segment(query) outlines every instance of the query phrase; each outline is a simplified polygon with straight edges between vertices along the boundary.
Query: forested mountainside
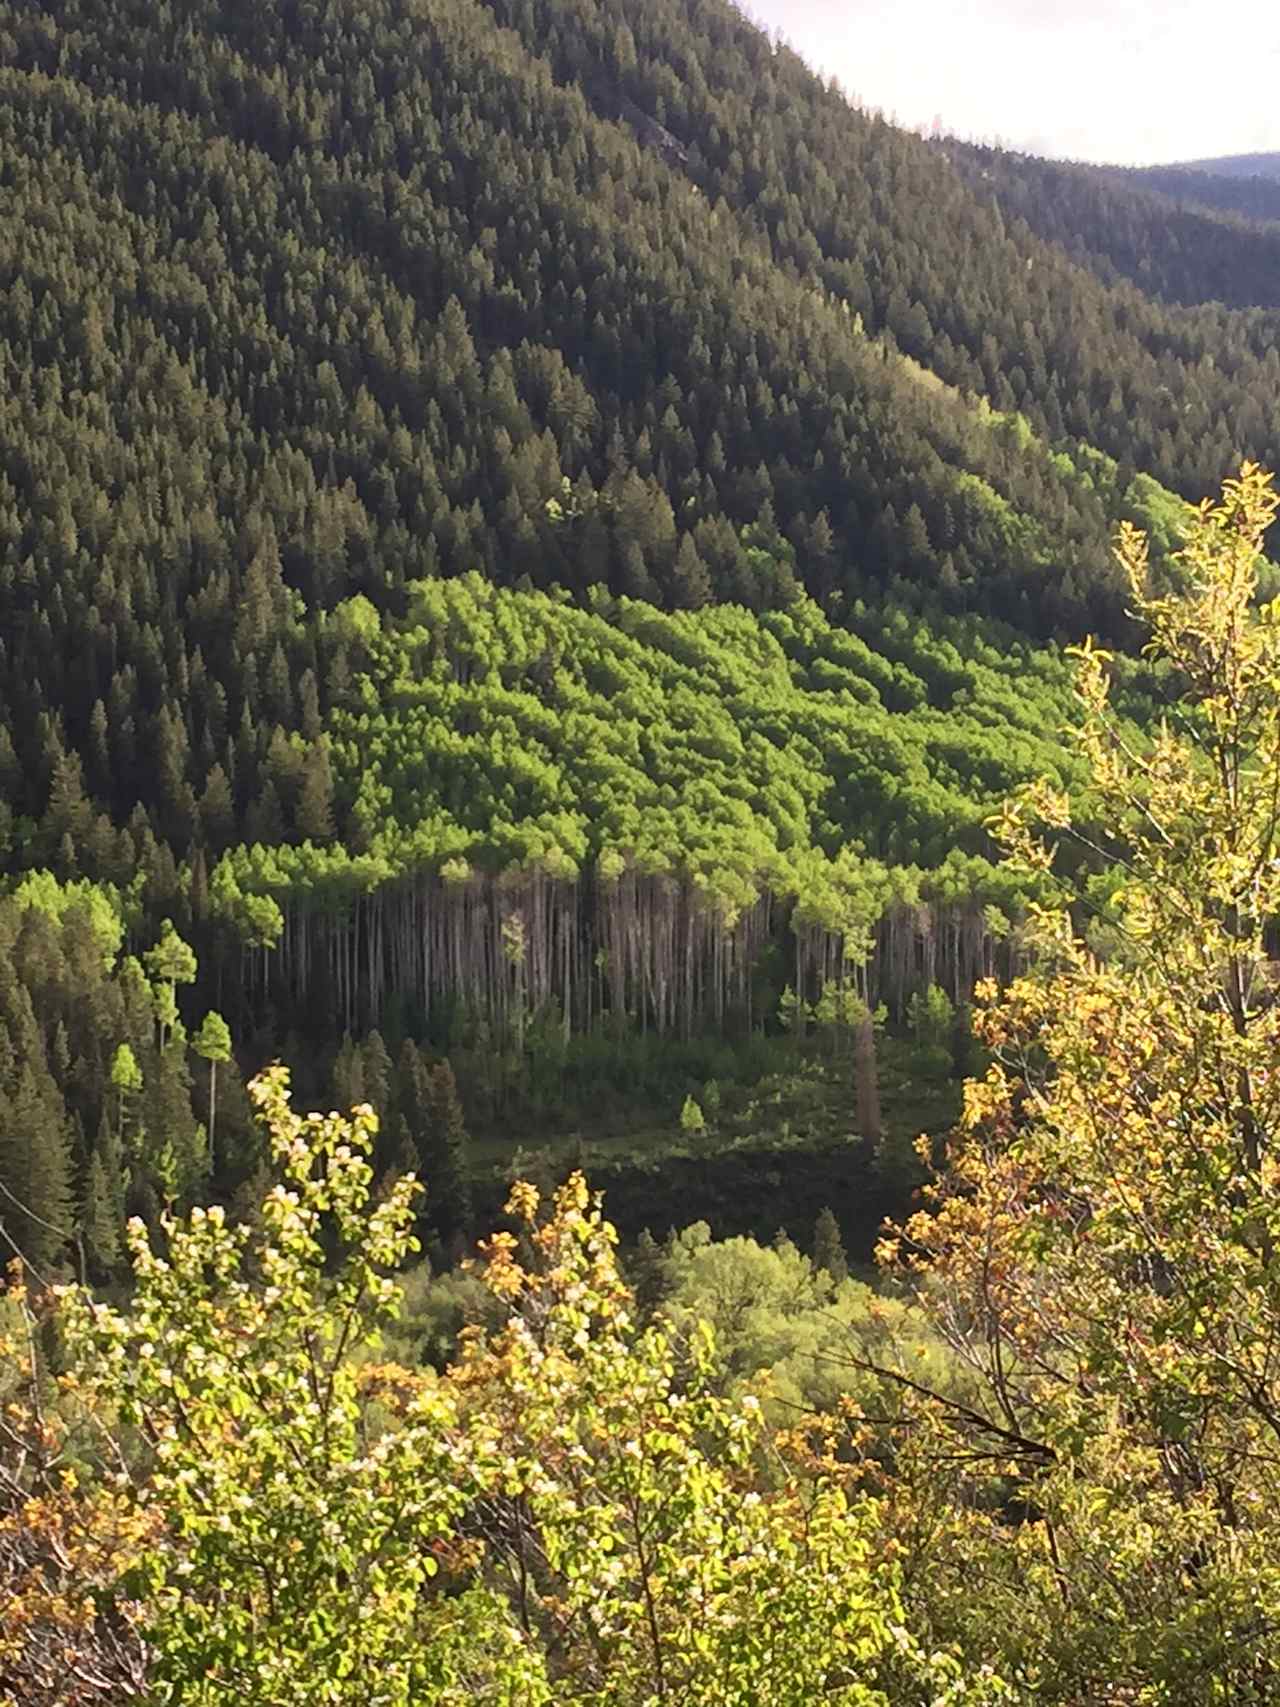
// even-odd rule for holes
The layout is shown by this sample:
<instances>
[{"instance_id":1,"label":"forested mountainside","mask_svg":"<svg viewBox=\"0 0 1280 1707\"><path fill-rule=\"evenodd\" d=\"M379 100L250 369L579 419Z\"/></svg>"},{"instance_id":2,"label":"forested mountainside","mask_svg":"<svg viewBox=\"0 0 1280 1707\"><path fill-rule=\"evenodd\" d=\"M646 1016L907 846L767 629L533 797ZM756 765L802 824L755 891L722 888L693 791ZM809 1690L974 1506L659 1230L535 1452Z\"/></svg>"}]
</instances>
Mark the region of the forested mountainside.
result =
<instances>
[{"instance_id":1,"label":"forested mountainside","mask_svg":"<svg viewBox=\"0 0 1280 1707\"><path fill-rule=\"evenodd\" d=\"M1211 161L1200 165L1139 168L1105 168L1106 175L1131 187L1148 190L1169 198L1184 206L1207 208L1257 221L1280 220L1280 174L1273 172L1263 175L1218 171L1219 163ZM1276 160L1275 155L1249 158Z\"/></svg>"},{"instance_id":2,"label":"forested mountainside","mask_svg":"<svg viewBox=\"0 0 1280 1707\"><path fill-rule=\"evenodd\" d=\"M1274 922L1280 907L1280 603L1266 549L1280 444L1276 227L1100 174L925 142L864 113L720 0L0 0L0 1242L17 1267L0 1300L0 1702L314 1705L745 1707L1274 1703L1280 1667L1278 1206Z\"/></svg>"},{"instance_id":3,"label":"forested mountainside","mask_svg":"<svg viewBox=\"0 0 1280 1707\"><path fill-rule=\"evenodd\" d=\"M1280 153L1262 152L1192 161L1170 168L1148 168L1149 171L1177 169L1200 172L1212 177L1250 180L1257 179L1280 181Z\"/></svg>"},{"instance_id":4,"label":"forested mountainside","mask_svg":"<svg viewBox=\"0 0 1280 1707\"><path fill-rule=\"evenodd\" d=\"M1280 307L1280 184L1263 184L1253 203L1240 180L1214 180L1188 169L1118 171L1056 161L947 139L932 146L961 173L977 197L1062 250L1108 283L1127 280L1163 301L1188 305L1219 303L1235 308ZM1222 200L1215 199L1215 186L1227 192Z\"/></svg>"},{"instance_id":5,"label":"forested mountainside","mask_svg":"<svg viewBox=\"0 0 1280 1707\"><path fill-rule=\"evenodd\" d=\"M233 1215L198 1180L204 1133L147 1146L146 1078L178 1057L173 992L194 966L170 930L110 998L100 974L122 939L111 907L36 880L0 908L0 965L58 985L70 1050L80 1044L86 995L143 1053L121 1044L80 1228L81 1275L52 1288L58 1221L34 1223L38 1248L0 1293L0 1697L23 1707L256 1704L260 1707L815 1707L1273 1706L1280 1659L1275 1242L1280 1232L1274 922L1280 910L1280 606L1258 600L1263 537L1280 504L1269 474L1250 466L1190 522L1175 592L1152 587L1145 536L1123 529L1117 551L1176 700L1150 743L1116 722L1110 657L1081 646L1064 746L1105 836L1093 852L1123 875L1113 889L1056 858L1088 823L1048 779L1007 807L999 838L1010 867L1049 877L1022 977L975 992L976 1034L994 1055L967 1079L959 1123L928 1155L932 1187L914 1213L893 1216L875 1253L882 1285L852 1274L835 1212L821 1209L806 1242L723 1235L703 1221L625 1245L579 1165L542 1190L537 1158L518 1157L497 1230L451 1273L417 1260L424 1225L469 1213L449 1070L406 1044L395 1070L381 1041L343 1047L331 1113L300 1114L278 1063L248 1087L257 1119ZM392 725L458 688L505 596L480 580L423 584L406 628L362 624ZM651 675L679 701L697 688L613 636L662 619L632 604L579 635L590 669L557 685L634 701ZM654 1171L658 1214L695 1211L687 1188L714 1171L711 1086L685 1104L686 1149ZM161 1172L166 1210L129 1226L127 1266L113 1260L113 1194L102 1158L125 1151ZM776 1214L794 1211L789 1175L811 1156L738 1148L734 1179ZM865 1146L844 1141L824 1155L829 1181L874 1195ZM575 634L534 594L509 620L523 637ZM688 616L674 619L680 665L705 677L718 666ZM762 624L784 657L833 658L830 639ZM210 1060L209 1127L225 1031L206 1019L192 1046ZM752 661L780 692L777 655L758 637ZM447 634L455 594L469 605L464 645ZM936 1053L941 991L920 1013ZM373 731L387 783L394 731ZM407 1160L427 1169L426 1215Z\"/></svg>"},{"instance_id":6,"label":"forested mountainside","mask_svg":"<svg viewBox=\"0 0 1280 1707\"><path fill-rule=\"evenodd\" d=\"M1132 633L1109 542L1121 517L1140 521L1164 563L1186 512L1243 455L1280 460L1280 356L1266 290L1246 307L1173 302L1210 263L1189 263L1132 196L1078 201L1085 237L1039 232L947 153L860 112L721 0L418 0L16 4L0 2L0 832L16 951L5 988L8 1167L34 1180L45 1152L13 1110L39 1101L62 1152L52 1190L85 1199L95 1155L119 1203L118 1144L143 1199L237 1180L193 1071L182 1025L225 1014L245 1064L284 1050L324 1086L348 1028L389 1112L388 1054L407 1085L455 1060L466 1108L491 1124L589 1106L592 1082L655 1087L651 1037L675 1038L660 1091L669 1103L738 1069L708 1049L791 1039L870 1039L869 1002L904 1020L915 998L965 1004L975 975L1014 963L1028 880L995 873L984 820L1014 783L1061 766L1053 741L1070 699L1058 647L1092 630L1122 644ZM120 985L73 1024L57 991L77 989L90 912L115 920L97 984ZM454 1155L461 1117L445 1085L432 1129L403 1139ZM216 1088L235 1066L216 1026L196 1050ZM158 1073L187 1114L138 1114ZM1110 254L1151 246L1131 281ZM1238 259L1271 237L1231 226ZM143 990L156 1008L147 1050L137 1026ZM1161 686L1134 676L1134 712Z\"/></svg>"},{"instance_id":7,"label":"forested mountainside","mask_svg":"<svg viewBox=\"0 0 1280 1707\"><path fill-rule=\"evenodd\" d=\"M991 907L1019 893L989 865L984 816L1024 779L1064 772L1054 733L1070 709L1058 663L1016 644L999 654L957 624L951 637L899 618L834 629L810 603L760 617L729 606L669 617L633 600L597 600L591 612L536 593L507 593L472 577L411 584L408 616L379 629L368 607L350 693L321 736L349 850L332 844L300 759L254 808L253 846L222 858L209 881L213 912L231 921L251 897L273 897L287 925L274 964L299 1012L316 999L351 1028L374 1025L396 991L428 1008L451 1001L503 1031L527 1012L556 1011L576 1031L606 1009L672 1034L774 1015L786 980L802 998L815 997L849 965L868 994L866 952L882 919L931 907L926 982L943 981L959 1000L992 963ZM874 992L902 1010L920 968L910 948L905 966L886 938L871 970ZM789 916L794 955L768 969L761 950L775 938L779 912ZM288 847L284 803L309 840ZM353 927L346 902L365 898Z\"/></svg>"},{"instance_id":8,"label":"forested mountainside","mask_svg":"<svg viewBox=\"0 0 1280 1707\"><path fill-rule=\"evenodd\" d=\"M798 582L822 599L917 590L956 608L994 609L1039 632L1115 629L1121 610L1106 545L1115 516L1160 501L1141 468L1191 496L1213 484L1240 449L1265 455L1274 442L1277 357L1263 315L1169 314L1131 292L1105 290L1046 246L1002 234L956 176L916 141L854 112L725 8L503 15L482 7L255 9L251 19L195 3L153 15L112 8L11 9L1 46L7 90L3 704L16 746L17 815L38 818L63 751L76 754L94 799L122 822L138 800L180 857L216 764L228 775L242 830L276 727L311 738L340 669L315 618L360 590L385 606L407 579L473 570L696 606L708 598L785 604ZM685 136L677 151L596 112L650 112ZM1117 452L1119 468L1076 446L1072 433Z\"/></svg>"}]
</instances>

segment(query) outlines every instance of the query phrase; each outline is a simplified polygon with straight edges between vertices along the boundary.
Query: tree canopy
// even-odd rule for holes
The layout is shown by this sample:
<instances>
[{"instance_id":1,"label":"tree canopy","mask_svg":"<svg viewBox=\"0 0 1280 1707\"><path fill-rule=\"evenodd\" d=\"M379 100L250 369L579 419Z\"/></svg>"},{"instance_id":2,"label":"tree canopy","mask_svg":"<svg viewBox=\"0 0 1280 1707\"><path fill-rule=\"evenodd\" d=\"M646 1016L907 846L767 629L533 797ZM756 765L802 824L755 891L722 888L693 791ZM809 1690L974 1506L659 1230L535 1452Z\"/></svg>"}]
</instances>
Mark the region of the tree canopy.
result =
<instances>
[{"instance_id":1,"label":"tree canopy","mask_svg":"<svg viewBox=\"0 0 1280 1707\"><path fill-rule=\"evenodd\" d=\"M967 1088L965 1116L928 1209L908 1222L894 1254L924 1276L948 1337L981 1381L982 1397L962 1406L915 1392L901 1446L927 1502L945 1484L953 1513L915 1562L935 1582L934 1626L986 1650L988 1620L1008 1619L1021 1675L1049 1700L1266 1701L1276 1678L1276 1336L1277 1013L1271 940L1277 909L1277 788L1280 783L1280 605L1254 603L1260 543L1278 505L1269 477L1250 467L1199 513L1183 556L1179 591L1153 592L1142 537L1127 532L1119 549L1154 649L1174 666L1182 692L1178 713L1136 748L1117 729L1108 698L1107 657L1091 646L1078 654L1078 743L1110 829L1104 851L1121 872L1089 941L1081 934L1076 884L1035 908L1036 964L1006 989L986 988L981 1028L996 1062ZM1080 828L1062 795L1045 783L1007 811L1003 835L1014 862L1046 871Z\"/></svg>"}]
</instances>

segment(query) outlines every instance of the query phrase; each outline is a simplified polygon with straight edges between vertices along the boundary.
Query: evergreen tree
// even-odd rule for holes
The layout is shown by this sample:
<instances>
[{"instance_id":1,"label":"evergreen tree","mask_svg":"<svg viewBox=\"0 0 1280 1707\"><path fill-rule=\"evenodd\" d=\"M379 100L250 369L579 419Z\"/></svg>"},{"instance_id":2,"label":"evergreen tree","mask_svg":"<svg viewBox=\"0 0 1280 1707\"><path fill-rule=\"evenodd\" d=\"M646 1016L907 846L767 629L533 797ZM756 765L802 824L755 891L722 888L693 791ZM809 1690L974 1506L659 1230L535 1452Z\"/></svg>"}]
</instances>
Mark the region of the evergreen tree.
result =
<instances>
[{"instance_id":1,"label":"evergreen tree","mask_svg":"<svg viewBox=\"0 0 1280 1707\"><path fill-rule=\"evenodd\" d=\"M373 1108L378 1120L378 1131L376 1149L379 1167L383 1170L394 1167L399 1173L414 1171L418 1165L415 1151L411 1156L409 1146L412 1142L402 1123L397 1127L394 1111L394 1067L380 1032L374 1030L365 1040L361 1050L361 1075L363 1080L364 1098Z\"/></svg>"},{"instance_id":2,"label":"evergreen tree","mask_svg":"<svg viewBox=\"0 0 1280 1707\"><path fill-rule=\"evenodd\" d=\"M375 1029L365 1040L361 1052L361 1066L365 1101L370 1102L384 1127L391 1109L394 1074L392 1062L381 1033Z\"/></svg>"},{"instance_id":3,"label":"evergreen tree","mask_svg":"<svg viewBox=\"0 0 1280 1707\"><path fill-rule=\"evenodd\" d=\"M692 534L686 534L682 537L672 574L672 588L673 602L678 608L697 609L709 603L714 595L709 573L698 552Z\"/></svg>"},{"instance_id":4,"label":"evergreen tree","mask_svg":"<svg viewBox=\"0 0 1280 1707\"><path fill-rule=\"evenodd\" d=\"M220 763L214 763L209 772L199 804L201 830L205 841L212 852L219 853L231 843L235 832L235 809L233 793L225 771Z\"/></svg>"},{"instance_id":5,"label":"evergreen tree","mask_svg":"<svg viewBox=\"0 0 1280 1707\"><path fill-rule=\"evenodd\" d=\"M347 1032L333 1062L330 1078L333 1107L340 1112L345 1112L364 1103L366 1098L363 1057L360 1049Z\"/></svg>"},{"instance_id":6,"label":"evergreen tree","mask_svg":"<svg viewBox=\"0 0 1280 1707\"><path fill-rule=\"evenodd\" d=\"M641 1230L627 1266L628 1279L634 1294L637 1308L643 1320L652 1315L663 1301L669 1288L666 1254L649 1228L645 1227Z\"/></svg>"},{"instance_id":7,"label":"evergreen tree","mask_svg":"<svg viewBox=\"0 0 1280 1707\"><path fill-rule=\"evenodd\" d=\"M211 1157L207 1133L194 1114L185 1040L178 1036L162 1049L156 1050L149 1065L143 1095L143 1126L147 1137L145 1154L151 1177L163 1201L190 1202L202 1188L208 1176Z\"/></svg>"},{"instance_id":8,"label":"evergreen tree","mask_svg":"<svg viewBox=\"0 0 1280 1707\"><path fill-rule=\"evenodd\" d=\"M95 1281L104 1282L112 1278L121 1260L121 1218L123 1203L123 1180L118 1176L113 1182L109 1170L110 1163L95 1146L86 1173L79 1224L81 1239L90 1274Z\"/></svg>"},{"instance_id":9,"label":"evergreen tree","mask_svg":"<svg viewBox=\"0 0 1280 1707\"><path fill-rule=\"evenodd\" d=\"M388 1195L400 1179L409 1174L418 1176L420 1165L417 1147L403 1121L398 1119L393 1122L389 1132L380 1132L380 1148L387 1158L379 1176L379 1193L384 1197Z\"/></svg>"},{"instance_id":10,"label":"evergreen tree","mask_svg":"<svg viewBox=\"0 0 1280 1707\"><path fill-rule=\"evenodd\" d=\"M73 1211L71 1143L65 1109L49 1076L28 1061L19 1066L16 1077L0 1102L0 1217L8 1239L40 1275L64 1252L72 1233Z\"/></svg>"},{"instance_id":11,"label":"evergreen tree","mask_svg":"<svg viewBox=\"0 0 1280 1707\"><path fill-rule=\"evenodd\" d=\"M839 1225L831 1209L824 1206L816 1219L813 1237L813 1261L815 1268L822 1270L837 1284L847 1279L849 1273L847 1257L842 1240Z\"/></svg>"},{"instance_id":12,"label":"evergreen tree","mask_svg":"<svg viewBox=\"0 0 1280 1707\"><path fill-rule=\"evenodd\" d=\"M324 844L334 835L332 773L326 743L316 742L309 748L302 768L301 785L296 816L298 833L302 838Z\"/></svg>"},{"instance_id":13,"label":"evergreen tree","mask_svg":"<svg viewBox=\"0 0 1280 1707\"><path fill-rule=\"evenodd\" d=\"M878 1143L882 1135L882 1129L873 1017L866 1010L855 1028L855 1043L854 1064L857 1129L862 1138Z\"/></svg>"},{"instance_id":14,"label":"evergreen tree","mask_svg":"<svg viewBox=\"0 0 1280 1707\"><path fill-rule=\"evenodd\" d=\"M466 1238L473 1222L469 1154L469 1138L453 1069L446 1058L428 1072L426 1082L426 1119L424 1140L421 1145L423 1179L428 1191L428 1213L446 1239Z\"/></svg>"}]
</instances>

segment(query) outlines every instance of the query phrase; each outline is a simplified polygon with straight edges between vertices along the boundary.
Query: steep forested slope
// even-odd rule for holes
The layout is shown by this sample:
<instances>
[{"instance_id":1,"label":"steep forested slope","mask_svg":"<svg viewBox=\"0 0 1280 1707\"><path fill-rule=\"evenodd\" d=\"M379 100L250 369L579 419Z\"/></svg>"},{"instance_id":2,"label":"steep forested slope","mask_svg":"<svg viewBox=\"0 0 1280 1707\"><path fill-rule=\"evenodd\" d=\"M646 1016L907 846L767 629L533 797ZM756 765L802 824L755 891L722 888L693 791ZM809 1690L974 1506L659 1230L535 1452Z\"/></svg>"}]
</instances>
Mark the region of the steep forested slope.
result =
<instances>
[{"instance_id":1,"label":"steep forested slope","mask_svg":"<svg viewBox=\"0 0 1280 1707\"><path fill-rule=\"evenodd\" d=\"M1262 174L1230 171L1232 160L1131 169L1107 168L1108 176L1133 186L1154 191L1185 205L1203 207L1240 215L1255 220L1280 220L1280 170ZM1276 161L1277 156L1242 158Z\"/></svg>"},{"instance_id":2,"label":"steep forested slope","mask_svg":"<svg viewBox=\"0 0 1280 1707\"><path fill-rule=\"evenodd\" d=\"M371 610L338 612L352 634L353 681L321 737L347 847L334 847L328 824L311 823L314 842L286 847L287 814L312 812L302 754L282 748L254 817L255 845L225 855L208 884L214 915L236 925L253 897L279 907L277 971L297 1012L337 1013L350 1028L374 1024L393 995L434 1013L454 1001L504 1032L517 1014L552 1010L579 1031L606 1009L670 1033L771 1018L786 980L806 1000L847 975L900 1009L916 981L943 981L958 999L993 961L1001 926L1024 890L990 865L984 820L1021 781L1062 771L1056 736L1070 709L1061 662L1010 642L998 653L968 624L939 635L906 618L856 613L854 629L833 628L810 602L761 617L723 607L668 617L626 598L585 611L543 594L502 592L473 577L412 585L407 618L378 626ZM762 976L761 950L789 926L789 955Z\"/></svg>"},{"instance_id":3,"label":"steep forested slope","mask_svg":"<svg viewBox=\"0 0 1280 1707\"><path fill-rule=\"evenodd\" d=\"M1138 518L1166 556L1183 509L1243 454L1280 452L1280 362L1270 310L1163 304L1183 289L1175 245L1139 221L1151 293L1120 277L1119 239L1051 242L945 154L856 110L720 0L264 0L261 5L0 2L0 851L10 877L45 867L64 885L90 879L126 937L84 1059L43 962L64 952L20 907L5 928L34 937L0 1037L0 1076L19 1109L30 1072L83 1200L93 1152L130 1126L128 1100L161 1084L177 1151L138 1162L154 1196L201 1169L176 991L199 961L189 1020L213 1001L266 1051L297 1026L322 1053L393 1008L400 1036L467 1035L474 1055L523 1045L525 1021L618 1042L632 1031L777 1025L781 998L818 1009L830 988L894 998L938 977L960 997L1006 935L1016 901L992 875L983 818L1011 782L1048 767L1064 701L1056 644L1092 628L1123 641L1128 626L1109 541L1118 517ZM84 935L74 891L42 883L40 908ZM139 1065L110 1078L125 1013ZM155 1058L141 1059L144 1000L156 1009Z\"/></svg>"},{"instance_id":4,"label":"steep forested slope","mask_svg":"<svg viewBox=\"0 0 1280 1707\"><path fill-rule=\"evenodd\" d=\"M1268 460L1277 439L1275 321L1271 315L1169 312L1127 286L1104 289L1085 271L975 199L962 178L921 139L849 108L843 96L716 0L658 0L642 9L619 0L600 6L574 0L497 0L495 9L549 56L563 78L581 80L603 108L621 97L667 127L690 155L685 169L714 197L721 197L766 236L780 265L823 281L950 382L1020 408L1055 440L1065 429L1145 468L1176 489L1205 495L1217 482L1210 469L1247 450Z\"/></svg>"},{"instance_id":5,"label":"steep forested slope","mask_svg":"<svg viewBox=\"0 0 1280 1707\"><path fill-rule=\"evenodd\" d=\"M978 197L1057 246L1104 281L1128 280L1163 301L1191 305L1217 302L1235 308L1280 307L1280 223L1263 223L1234 216L1227 201L1224 212L1197 205L1193 187L1200 180L1188 173L1121 172L1024 155L947 139L935 146L959 170ZM1280 216L1280 186L1275 186L1275 213Z\"/></svg>"},{"instance_id":6,"label":"steep forested slope","mask_svg":"<svg viewBox=\"0 0 1280 1707\"><path fill-rule=\"evenodd\" d=\"M250 24L196 4L133 21L116 7L10 14L3 82L5 387L0 435L0 611L10 643L1 681L16 813L38 817L66 751L79 755L88 792L121 819L141 799L161 840L185 850L214 764L224 766L241 817L261 787L261 766L275 726L312 735L335 663L307 614L358 588L384 603L408 577L478 568L497 579L614 588L679 605L725 596L762 609L788 600L800 574L819 594L936 582L955 605L997 606L1034 626L1115 617L1105 529L1122 496L1101 465L1078 469L861 337L844 304L774 262L761 236L551 79L481 7L445 0L436 7L313 11L305 31L288 9L256 8ZM554 527L546 509L568 482L571 525Z\"/></svg>"},{"instance_id":7,"label":"steep forested slope","mask_svg":"<svg viewBox=\"0 0 1280 1707\"><path fill-rule=\"evenodd\" d=\"M1179 167L1169 168L1149 168L1149 171L1177 169L1201 172L1214 177L1249 180L1256 179L1280 181L1280 152L1264 152L1229 156L1223 156L1188 162Z\"/></svg>"},{"instance_id":8,"label":"steep forested slope","mask_svg":"<svg viewBox=\"0 0 1280 1707\"><path fill-rule=\"evenodd\" d=\"M385 605L407 578L478 568L497 580L613 589L681 606L726 597L760 609L786 603L799 579L821 597L924 588L957 608L995 609L1036 630L1116 625L1121 607L1105 541L1114 515L1145 500L1130 478L1142 462L1194 494L1243 448L1265 454L1275 440L1277 358L1263 317L1171 316L1127 289L1110 292L1026 234L1012 235L923 144L857 114L726 8L490 8L469 0L226 10L198 0L156 12L80 0L53 13L2 11L5 389L0 434L0 613L11 642L0 672L15 814L39 819L55 776L75 796L64 755L78 755L88 793L120 822L141 799L161 841L185 852L214 766L221 765L243 824L276 727L314 738L336 660L308 614L358 589ZM1112 446L1126 467L1050 448L1068 430ZM66 827L55 817L26 851L48 860ZM996 417L936 374L1007 406Z\"/></svg>"}]
</instances>

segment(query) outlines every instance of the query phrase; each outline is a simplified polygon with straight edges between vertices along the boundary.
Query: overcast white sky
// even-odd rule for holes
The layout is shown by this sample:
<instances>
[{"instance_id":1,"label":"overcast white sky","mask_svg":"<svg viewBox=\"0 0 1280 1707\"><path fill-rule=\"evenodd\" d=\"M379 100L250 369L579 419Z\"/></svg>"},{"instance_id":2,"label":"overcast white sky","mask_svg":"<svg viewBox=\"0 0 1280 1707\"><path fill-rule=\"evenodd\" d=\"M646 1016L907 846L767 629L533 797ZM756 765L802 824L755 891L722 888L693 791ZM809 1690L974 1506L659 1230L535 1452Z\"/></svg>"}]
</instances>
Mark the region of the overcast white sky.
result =
<instances>
[{"instance_id":1,"label":"overcast white sky","mask_svg":"<svg viewBox=\"0 0 1280 1707\"><path fill-rule=\"evenodd\" d=\"M1061 0L1061 5L1042 0L742 0L742 10L771 29L780 29L811 64L838 77L849 94L909 126L928 126L938 115L944 130L1053 156L1126 163L1154 163L1280 148L1280 0Z\"/></svg>"}]
</instances>

